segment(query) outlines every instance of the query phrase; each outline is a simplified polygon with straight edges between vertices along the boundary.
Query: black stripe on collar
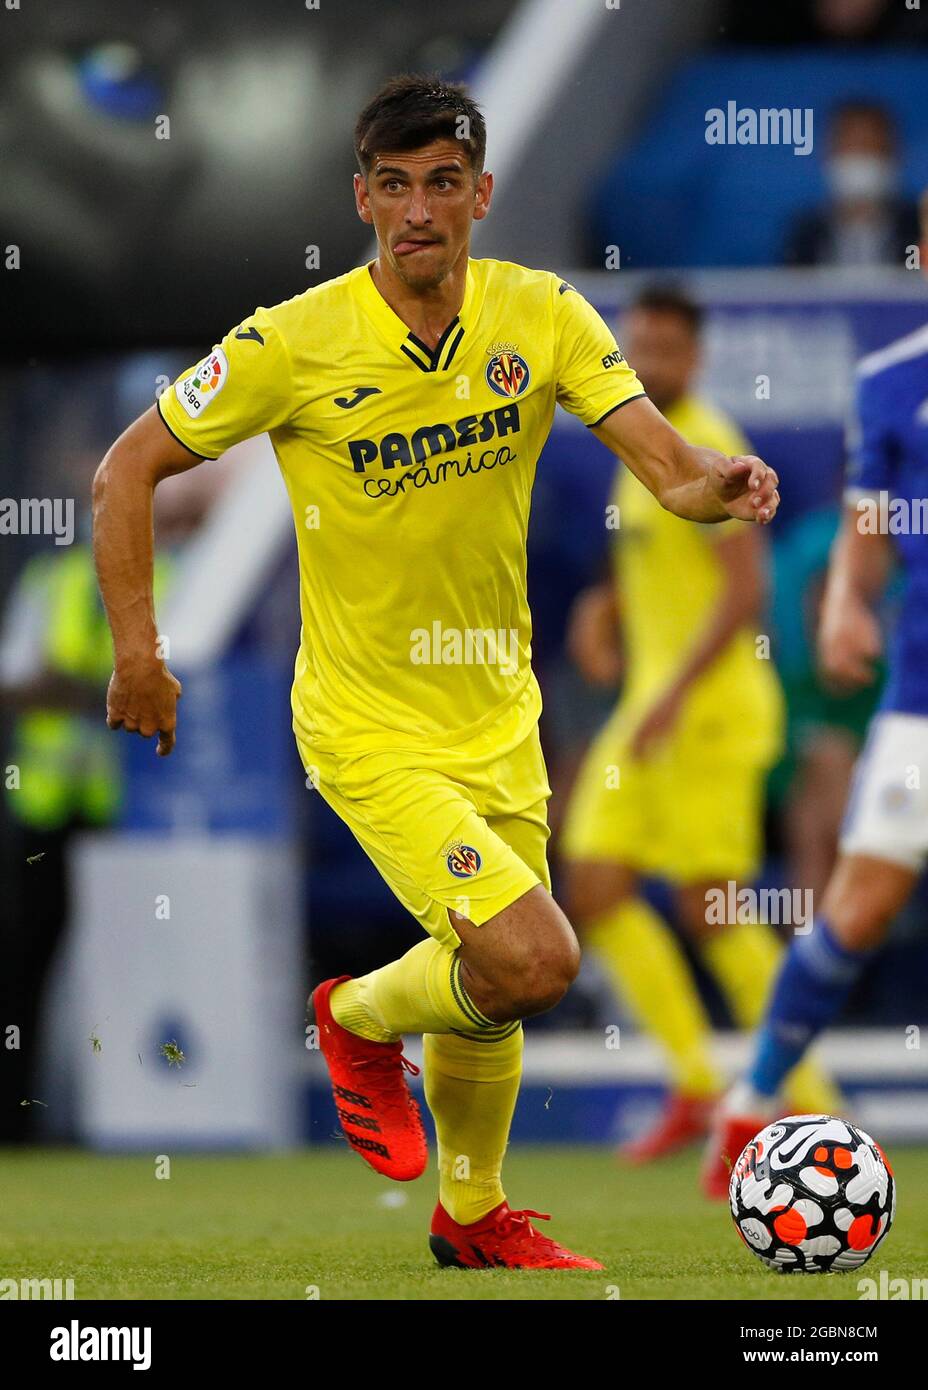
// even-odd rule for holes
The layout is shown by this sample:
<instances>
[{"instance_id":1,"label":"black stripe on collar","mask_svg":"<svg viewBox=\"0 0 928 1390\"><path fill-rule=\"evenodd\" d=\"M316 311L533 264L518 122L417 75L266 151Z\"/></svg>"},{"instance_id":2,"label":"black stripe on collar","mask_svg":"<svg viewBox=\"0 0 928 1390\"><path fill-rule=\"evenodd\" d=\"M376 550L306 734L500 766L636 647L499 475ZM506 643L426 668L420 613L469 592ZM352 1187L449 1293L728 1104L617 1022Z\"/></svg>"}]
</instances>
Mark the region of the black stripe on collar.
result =
<instances>
[{"instance_id":1,"label":"black stripe on collar","mask_svg":"<svg viewBox=\"0 0 928 1390\"><path fill-rule=\"evenodd\" d=\"M409 332L405 343L401 344L401 348L423 371L430 372L438 370L442 352L457 327L458 331L444 364L447 368L464 334L464 329L459 320L459 316L455 316L442 334L434 349L431 349L415 335ZM419 349L417 354L412 348Z\"/></svg>"}]
</instances>

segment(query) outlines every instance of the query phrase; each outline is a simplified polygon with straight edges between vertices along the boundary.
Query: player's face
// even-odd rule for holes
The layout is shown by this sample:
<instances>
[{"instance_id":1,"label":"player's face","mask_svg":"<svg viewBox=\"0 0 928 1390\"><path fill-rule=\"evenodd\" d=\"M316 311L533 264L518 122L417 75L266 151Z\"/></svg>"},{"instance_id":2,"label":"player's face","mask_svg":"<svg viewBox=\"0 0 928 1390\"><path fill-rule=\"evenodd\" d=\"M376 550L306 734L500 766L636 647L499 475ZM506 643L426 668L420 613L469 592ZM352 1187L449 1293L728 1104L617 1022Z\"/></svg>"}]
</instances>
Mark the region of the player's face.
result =
<instances>
[{"instance_id":1,"label":"player's face","mask_svg":"<svg viewBox=\"0 0 928 1390\"><path fill-rule=\"evenodd\" d=\"M375 227L381 258L409 287L418 290L439 285L462 254L467 254L473 221L486 217L492 191L492 175L484 173L475 180L470 160L457 141L437 141L414 152L378 154L366 180L355 174L355 190L358 216Z\"/></svg>"},{"instance_id":2,"label":"player's face","mask_svg":"<svg viewBox=\"0 0 928 1390\"><path fill-rule=\"evenodd\" d=\"M627 316L620 341L628 361L638 375L647 394L659 409L665 410L688 391L699 365L698 339L684 319L674 312L643 309L632 309Z\"/></svg>"}]
</instances>

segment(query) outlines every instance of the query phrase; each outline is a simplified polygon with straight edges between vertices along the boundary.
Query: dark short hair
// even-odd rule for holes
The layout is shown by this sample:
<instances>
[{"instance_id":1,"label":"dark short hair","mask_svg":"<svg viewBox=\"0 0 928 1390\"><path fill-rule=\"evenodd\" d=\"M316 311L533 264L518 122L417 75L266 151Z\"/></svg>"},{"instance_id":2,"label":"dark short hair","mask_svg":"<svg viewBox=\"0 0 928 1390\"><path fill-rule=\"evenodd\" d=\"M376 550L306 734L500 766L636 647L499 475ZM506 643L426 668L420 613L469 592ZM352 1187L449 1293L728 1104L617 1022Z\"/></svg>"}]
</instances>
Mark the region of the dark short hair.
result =
<instances>
[{"instance_id":1,"label":"dark short hair","mask_svg":"<svg viewBox=\"0 0 928 1390\"><path fill-rule=\"evenodd\" d=\"M416 149L441 139L457 139L467 153L475 175L482 174L486 150L486 127L481 111L469 96L463 84L445 82L437 75L410 74L392 77L362 110L356 124L354 136L355 152L360 172L366 177L377 154L382 151L407 151ZM466 117L467 137L460 136L460 119Z\"/></svg>"},{"instance_id":2,"label":"dark short hair","mask_svg":"<svg viewBox=\"0 0 928 1390\"><path fill-rule=\"evenodd\" d=\"M686 326L694 336L698 336L702 326L703 314L702 308L692 299L680 285L672 282L654 282L647 285L637 294L630 307L637 310L673 314L685 322Z\"/></svg>"}]
</instances>

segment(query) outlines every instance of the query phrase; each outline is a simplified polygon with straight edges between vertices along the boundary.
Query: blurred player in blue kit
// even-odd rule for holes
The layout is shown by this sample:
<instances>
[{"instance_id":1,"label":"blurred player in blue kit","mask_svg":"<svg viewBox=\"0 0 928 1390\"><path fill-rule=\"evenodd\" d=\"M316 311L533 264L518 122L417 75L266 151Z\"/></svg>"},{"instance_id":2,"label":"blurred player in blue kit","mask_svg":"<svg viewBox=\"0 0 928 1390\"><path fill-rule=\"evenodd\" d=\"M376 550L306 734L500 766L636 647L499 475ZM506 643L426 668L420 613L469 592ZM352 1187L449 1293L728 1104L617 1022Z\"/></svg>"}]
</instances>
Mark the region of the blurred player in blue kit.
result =
<instances>
[{"instance_id":1,"label":"blurred player in blue kit","mask_svg":"<svg viewBox=\"0 0 928 1390\"><path fill-rule=\"evenodd\" d=\"M839 857L810 932L794 936L778 977L748 1071L723 1101L702 1174L706 1194L722 1198L728 1190L728 1164L774 1115L782 1082L816 1037L835 1020L855 984L866 972L895 918L913 892L928 855L928 544L924 533L928 511L928 324L862 360L858 367L843 521L831 558L819 636L819 656L825 674L839 687L852 690L874 682L884 643L876 608L897 560L906 575L902 605L886 653L887 681L854 775L841 833ZM921 202L921 263L928 257L928 192Z\"/></svg>"}]
</instances>

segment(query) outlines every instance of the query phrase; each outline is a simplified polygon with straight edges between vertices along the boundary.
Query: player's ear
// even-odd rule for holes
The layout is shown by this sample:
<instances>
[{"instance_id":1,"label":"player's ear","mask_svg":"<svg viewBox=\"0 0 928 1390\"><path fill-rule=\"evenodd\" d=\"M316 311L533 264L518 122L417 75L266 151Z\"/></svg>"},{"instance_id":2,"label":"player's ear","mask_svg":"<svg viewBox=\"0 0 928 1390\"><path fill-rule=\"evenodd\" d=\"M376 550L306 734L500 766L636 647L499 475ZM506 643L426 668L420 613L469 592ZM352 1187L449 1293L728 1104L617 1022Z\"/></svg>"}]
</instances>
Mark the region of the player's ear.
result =
<instances>
[{"instance_id":1,"label":"player's ear","mask_svg":"<svg viewBox=\"0 0 928 1390\"><path fill-rule=\"evenodd\" d=\"M355 173L353 179L357 213L360 219L367 224L372 224L373 220L369 204L369 197L365 178L360 173Z\"/></svg>"},{"instance_id":2,"label":"player's ear","mask_svg":"<svg viewBox=\"0 0 928 1390\"><path fill-rule=\"evenodd\" d=\"M493 186L493 175L489 172L484 172L478 177L475 187L474 220L482 220L488 213L492 196Z\"/></svg>"}]
</instances>

